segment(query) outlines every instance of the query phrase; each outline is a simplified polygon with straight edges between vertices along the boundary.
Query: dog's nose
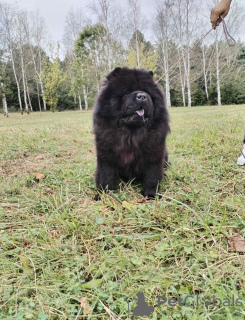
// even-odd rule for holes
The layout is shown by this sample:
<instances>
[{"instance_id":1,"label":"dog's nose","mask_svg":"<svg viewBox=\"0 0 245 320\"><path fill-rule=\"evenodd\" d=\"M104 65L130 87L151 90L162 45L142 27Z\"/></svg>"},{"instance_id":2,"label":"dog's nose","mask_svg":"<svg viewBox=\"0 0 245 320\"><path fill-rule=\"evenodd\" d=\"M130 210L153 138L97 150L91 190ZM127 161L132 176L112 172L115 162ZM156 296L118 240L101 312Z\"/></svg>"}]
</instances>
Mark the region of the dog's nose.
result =
<instances>
[{"instance_id":1,"label":"dog's nose","mask_svg":"<svg viewBox=\"0 0 245 320\"><path fill-rule=\"evenodd\" d=\"M136 97L137 100L140 101L145 101L147 99L146 94L142 93L138 93Z\"/></svg>"}]
</instances>

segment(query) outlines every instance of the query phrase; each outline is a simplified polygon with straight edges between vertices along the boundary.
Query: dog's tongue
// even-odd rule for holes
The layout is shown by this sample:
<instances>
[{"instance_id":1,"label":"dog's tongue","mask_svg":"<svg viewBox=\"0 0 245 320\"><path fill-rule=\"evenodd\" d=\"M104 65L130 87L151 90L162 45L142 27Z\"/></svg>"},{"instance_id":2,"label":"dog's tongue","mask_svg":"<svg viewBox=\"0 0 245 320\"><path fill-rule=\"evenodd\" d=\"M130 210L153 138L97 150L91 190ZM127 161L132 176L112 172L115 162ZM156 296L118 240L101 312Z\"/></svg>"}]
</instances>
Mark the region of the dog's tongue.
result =
<instances>
[{"instance_id":1,"label":"dog's tongue","mask_svg":"<svg viewBox=\"0 0 245 320\"><path fill-rule=\"evenodd\" d=\"M138 115L142 117L144 114L144 109L139 109L141 110L137 110L136 112Z\"/></svg>"}]
</instances>

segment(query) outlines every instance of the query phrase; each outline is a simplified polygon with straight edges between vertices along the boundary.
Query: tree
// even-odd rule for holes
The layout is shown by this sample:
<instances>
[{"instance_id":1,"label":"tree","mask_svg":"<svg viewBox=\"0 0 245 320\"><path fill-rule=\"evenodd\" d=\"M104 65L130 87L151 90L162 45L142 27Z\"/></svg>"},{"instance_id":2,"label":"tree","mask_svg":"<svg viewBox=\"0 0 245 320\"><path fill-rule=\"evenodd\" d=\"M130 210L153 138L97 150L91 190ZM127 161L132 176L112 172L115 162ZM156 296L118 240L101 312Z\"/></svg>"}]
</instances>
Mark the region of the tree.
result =
<instances>
[{"instance_id":1,"label":"tree","mask_svg":"<svg viewBox=\"0 0 245 320\"><path fill-rule=\"evenodd\" d=\"M172 3L168 0L169 1L159 2L157 9L157 13L154 28L156 32L157 39L159 51L159 57L160 67L165 74L165 91L166 97L167 107L171 107L170 90L170 76L168 72L169 66L169 55L170 47L171 31L170 10Z\"/></svg>"},{"instance_id":2,"label":"tree","mask_svg":"<svg viewBox=\"0 0 245 320\"><path fill-rule=\"evenodd\" d=\"M131 47L131 49L135 50L136 54L137 67L141 67L140 54L140 48L144 37L142 39L141 34L142 36L141 30L143 30L143 26L146 21L145 17L141 14L141 9L139 0L128 0L129 11L128 14L128 26L132 36L129 46Z\"/></svg>"},{"instance_id":3,"label":"tree","mask_svg":"<svg viewBox=\"0 0 245 320\"><path fill-rule=\"evenodd\" d=\"M5 68L3 64L1 64L0 67L0 98L2 101L4 116L8 117L8 108L6 96L7 86L6 87L7 82L7 78L5 72Z\"/></svg>"},{"instance_id":4,"label":"tree","mask_svg":"<svg viewBox=\"0 0 245 320\"><path fill-rule=\"evenodd\" d=\"M134 34L130 40L129 44L129 48L127 65L130 67L138 67L138 64L137 59L139 58L141 62L141 67L152 71L155 72L156 70L158 55L154 47L151 43L150 41L146 41L143 34L139 31L137 31L138 35ZM136 43L136 38L141 40L140 41L140 48L139 55L137 58Z\"/></svg>"},{"instance_id":5,"label":"tree","mask_svg":"<svg viewBox=\"0 0 245 320\"><path fill-rule=\"evenodd\" d=\"M16 30L16 16L15 12L11 6L5 3L1 3L3 4L0 4L0 15L1 33L4 39L4 40L7 44L8 51L9 53L15 79L18 92L19 107L20 107L21 114L23 114L22 102L21 98L20 79L21 78L17 76L16 65L16 58L14 55L15 42L17 41Z\"/></svg>"},{"instance_id":6,"label":"tree","mask_svg":"<svg viewBox=\"0 0 245 320\"><path fill-rule=\"evenodd\" d=\"M75 52L77 61L80 65L82 75L84 84L86 87L86 75L88 75L94 79L97 86L97 91L99 91L99 85L101 77L103 76L107 69L107 62L103 59L104 47L105 28L100 24L95 24L97 25L88 26L84 28L80 34L75 46ZM86 99L86 97L83 98Z\"/></svg>"},{"instance_id":7,"label":"tree","mask_svg":"<svg viewBox=\"0 0 245 320\"><path fill-rule=\"evenodd\" d=\"M51 63L51 61L47 61L41 73L42 79L43 79L44 91L44 97L46 101L50 106L51 111L54 112L56 109L59 97L59 90L60 86L65 80L65 76L60 68L59 59L57 55Z\"/></svg>"},{"instance_id":8,"label":"tree","mask_svg":"<svg viewBox=\"0 0 245 320\"><path fill-rule=\"evenodd\" d=\"M42 110L40 98L40 90L43 98L43 108L46 112L46 102L44 96L44 89L41 74L43 67L43 62L46 58L45 48L46 34L47 34L46 27L44 19L40 15L38 11L30 14L31 24L31 28L26 33L28 38L30 53L31 51L31 56L35 73L34 79L36 83L37 93L38 104L40 112Z\"/></svg>"},{"instance_id":9,"label":"tree","mask_svg":"<svg viewBox=\"0 0 245 320\"><path fill-rule=\"evenodd\" d=\"M122 43L125 37L126 32L125 19L125 13L120 6L115 0L97 0L92 2L90 8L96 19L96 25L100 25L102 27L96 32L101 32L100 36L100 40L103 45L100 54L105 62L104 67L106 72L110 72L113 67L122 62L122 57L124 52L123 48Z\"/></svg>"}]
</instances>

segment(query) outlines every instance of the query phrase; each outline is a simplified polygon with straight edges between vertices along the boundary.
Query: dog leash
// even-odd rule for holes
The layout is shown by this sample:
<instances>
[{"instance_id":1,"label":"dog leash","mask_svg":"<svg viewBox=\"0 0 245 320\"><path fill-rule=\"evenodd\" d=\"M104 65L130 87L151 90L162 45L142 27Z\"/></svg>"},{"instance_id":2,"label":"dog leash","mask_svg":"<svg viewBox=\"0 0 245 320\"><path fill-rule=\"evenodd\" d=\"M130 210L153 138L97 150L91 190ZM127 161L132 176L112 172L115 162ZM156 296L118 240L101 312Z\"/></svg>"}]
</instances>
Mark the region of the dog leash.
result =
<instances>
[{"instance_id":1,"label":"dog leash","mask_svg":"<svg viewBox=\"0 0 245 320\"><path fill-rule=\"evenodd\" d=\"M226 37L227 42L229 46L235 46L236 42L236 40L232 37L228 31L224 18L221 15L220 17L221 21L222 21L224 33ZM156 82L157 83L161 80L172 70L176 68L180 61L182 61L183 57L180 58L164 73L162 75ZM188 50L188 51L184 57L188 56L189 53L199 44L203 41L206 37L213 29L212 27L200 40L196 42L194 46Z\"/></svg>"}]
</instances>

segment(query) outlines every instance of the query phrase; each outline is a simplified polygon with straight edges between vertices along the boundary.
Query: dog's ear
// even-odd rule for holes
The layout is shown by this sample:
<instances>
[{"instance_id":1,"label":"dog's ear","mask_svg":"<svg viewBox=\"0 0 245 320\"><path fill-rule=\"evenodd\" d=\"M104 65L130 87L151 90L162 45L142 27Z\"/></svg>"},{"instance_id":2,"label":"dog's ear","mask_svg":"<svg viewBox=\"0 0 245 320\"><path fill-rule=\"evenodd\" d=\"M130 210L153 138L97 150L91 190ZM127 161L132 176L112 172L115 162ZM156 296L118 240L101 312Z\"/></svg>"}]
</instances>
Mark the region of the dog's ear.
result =
<instances>
[{"instance_id":1,"label":"dog's ear","mask_svg":"<svg viewBox=\"0 0 245 320\"><path fill-rule=\"evenodd\" d=\"M153 77L154 74L153 71L149 71L149 74Z\"/></svg>"},{"instance_id":2,"label":"dog's ear","mask_svg":"<svg viewBox=\"0 0 245 320\"><path fill-rule=\"evenodd\" d=\"M109 81L110 80L118 76L120 73L122 69L120 67L116 67L114 70L109 73L106 77Z\"/></svg>"}]
</instances>

